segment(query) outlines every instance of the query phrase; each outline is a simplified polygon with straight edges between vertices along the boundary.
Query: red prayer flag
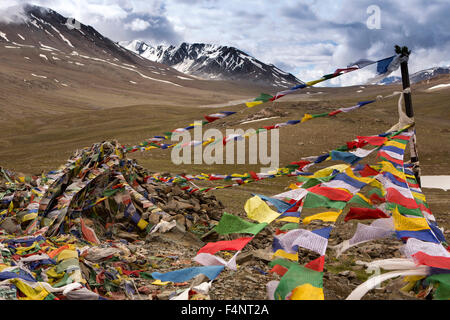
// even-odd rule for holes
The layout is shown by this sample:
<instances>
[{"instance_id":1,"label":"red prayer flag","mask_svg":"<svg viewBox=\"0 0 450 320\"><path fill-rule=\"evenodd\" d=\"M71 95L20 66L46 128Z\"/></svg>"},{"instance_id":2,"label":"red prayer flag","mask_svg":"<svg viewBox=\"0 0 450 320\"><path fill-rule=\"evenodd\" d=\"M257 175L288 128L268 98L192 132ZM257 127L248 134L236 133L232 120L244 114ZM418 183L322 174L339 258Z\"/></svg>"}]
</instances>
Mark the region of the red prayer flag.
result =
<instances>
[{"instance_id":1,"label":"red prayer flag","mask_svg":"<svg viewBox=\"0 0 450 320\"><path fill-rule=\"evenodd\" d=\"M419 207L414 199L408 198L402 195L399 191L394 188L387 188L386 201L394 203L400 205L409 209L418 209Z\"/></svg>"},{"instance_id":2,"label":"red prayer flag","mask_svg":"<svg viewBox=\"0 0 450 320\"><path fill-rule=\"evenodd\" d=\"M342 110L337 110L333 111L328 114L329 116L333 116L337 114L342 112Z\"/></svg>"},{"instance_id":3,"label":"red prayer flag","mask_svg":"<svg viewBox=\"0 0 450 320\"><path fill-rule=\"evenodd\" d=\"M81 225L81 229L83 237L87 240L93 243L99 244L100 242L97 237L94 230L93 229L86 226L82 218L80 218Z\"/></svg>"},{"instance_id":4,"label":"red prayer flag","mask_svg":"<svg viewBox=\"0 0 450 320\"><path fill-rule=\"evenodd\" d=\"M386 137L372 136L359 136L357 137L359 141L364 141L371 145L380 146L384 144L387 140L387 138Z\"/></svg>"},{"instance_id":5,"label":"red prayer flag","mask_svg":"<svg viewBox=\"0 0 450 320\"><path fill-rule=\"evenodd\" d=\"M289 164L293 165L297 165L300 167L297 169L301 169L305 166L311 163L310 161L299 161L297 162L292 162Z\"/></svg>"},{"instance_id":6,"label":"red prayer flag","mask_svg":"<svg viewBox=\"0 0 450 320\"><path fill-rule=\"evenodd\" d=\"M277 275L283 276L288 270L288 269L282 266L277 264L278 265L276 265L269 271L272 272L279 274Z\"/></svg>"},{"instance_id":7,"label":"red prayer flag","mask_svg":"<svg viewBox=\"0 0 450 320\"><path fill-rule=\"evenodd\" d=\"M334 188L317 185L307 189L308 191L324 196L333 201L342 201L346 202L351 200L350 199L354 196L352 194L346 191Z\"/></svg>"},{"instance_id":8,"label":"red prayer flag","mask_svg":"<svg viewBox=\"0 0 450 320\"><path fill-rule=\"evenodd\" d=\"M346 222L353 219L361 220L372 219L385 218L389 218L389 216L379 209L363 208L361 208L351 207L344 220Z\"/></svg>"},{"instance_id":9,"label":"red prayer flag","mask_svg":"<svg viewBox=\"0 0 450 320\"><path fill-rule=\"evenodd\" d=\"M204 117L207 121L211 123L212 122L219 119L220 118L216 117L204 116Z\"/></svg>"},{"instance_id":10,"label":"red prayer flag","mask_svg":"<svg viewBox=\"0 0 450 320\"><path fill-rule=\"evenodd\" d=\"M197 254L202 253L207 253L214 254L219 251L226 250L241 250L247 243L253 239L253 237L242 237L244 238L240 238L233 240L226 241L210 242L200 249Z\"/></svg>"},{"instance_id":11,"label":"red prayer flag","mask_svg":"<svg viewBox=\"0 0 450 320\"><path fill-rule=\"evenodd\" d=\"M423 252L420 251L412 255L412 257L416 263L416 264L421 265L426 265L432 267L443 269L450 269L450 257L435 256L431 256Z\"/></svg>"},{"instance_id":12,"label":"red prayer flag","mask_svg":"<svg viewBox=\"0 0 450 320\"><path fill-rule=\"evenodd\" d=\"M255 172L254 171L250 171L249 173L252 178L252 179L259 180L259 178Z\"/></svg>"},{"instance_id":13,"label":"red prayer flag","mask_svg":"<svg viewBox=\"0 0 450 320\"><path fill-rule=\"evenodd\" d=\"M378 194L374 193L370 195L370 199L372 202L372 203L376 204L380 204L385 202L385 198L379 196Z\"/></svg>"},{"instance_id":14,"label":"red prayer flag","mask_svg":"<svg viewBox=\"0 0 450 320\"><path fill-rule=\"evenodd\" d=\"M363 170L359 171L360 175L363 177L376 176L379 172L376 170L372 168L368 165L366 164Z\"/></svg>"},{"instance_id":15,"label":"red prayer flag","mask_svg":"<svg viewBox=\"0 0 450 320\"><path fill-rule=\"evenodd\" d=\"M355 141L347 142L347 148L350 150L358 148L361 148L367 145L368 143L368 142L361 140L363 141Z\"/></svg>"},{"instance_id":16,"label":"red prayer flag","mask_svg":"<svg viewBox=\"0 0 450 320\"><path fill-rule=\"evenodd\" d=\"M309 263L305 265L305 267L319 272L322 272L324 267L325 257L326 256L322 256L318 258L309 262Z\"/></svg>"}]
</instances>

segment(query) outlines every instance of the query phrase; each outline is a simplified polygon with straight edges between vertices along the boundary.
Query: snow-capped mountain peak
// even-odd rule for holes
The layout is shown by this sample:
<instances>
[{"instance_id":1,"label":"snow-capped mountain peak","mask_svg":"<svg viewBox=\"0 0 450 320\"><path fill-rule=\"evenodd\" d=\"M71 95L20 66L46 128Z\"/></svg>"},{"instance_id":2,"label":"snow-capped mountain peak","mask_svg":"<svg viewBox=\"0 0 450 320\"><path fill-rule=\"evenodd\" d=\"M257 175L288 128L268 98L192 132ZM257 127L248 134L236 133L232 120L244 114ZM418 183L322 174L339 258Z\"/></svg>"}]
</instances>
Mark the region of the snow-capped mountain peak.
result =
<instances>
[{"instance_id":1,"label":"snow-capped mountain peak","mask_svg":"<svg viewBox=\"0 0 450 320\"><path fill-rule=\"evenodd\" d=\"M149 60L167 65L181 72L209 80L213 79L220 80L236 80L260 83L273 86L286 88L303 82L291 74L283 71L272 64L266 64L242 51L233 47L210 44L196 43L190 44L184 42L178 46L168 45L160 45L154 47L140 40L132 40L134 41L118 42L121 46Z\"/></svg>"}]
</instances>

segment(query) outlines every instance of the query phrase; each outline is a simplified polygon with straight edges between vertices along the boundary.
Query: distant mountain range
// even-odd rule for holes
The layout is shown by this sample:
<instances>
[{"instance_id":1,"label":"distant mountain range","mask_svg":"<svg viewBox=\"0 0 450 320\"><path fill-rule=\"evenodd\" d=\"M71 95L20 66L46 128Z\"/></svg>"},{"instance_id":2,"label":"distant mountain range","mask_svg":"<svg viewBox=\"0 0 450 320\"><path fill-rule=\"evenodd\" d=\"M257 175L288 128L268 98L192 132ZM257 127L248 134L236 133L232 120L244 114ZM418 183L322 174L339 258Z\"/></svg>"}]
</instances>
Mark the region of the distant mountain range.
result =
<instances>
[{"instance_id":1,"label":"distant mountain range","mask_svg":"<svg viewBox=\"0 0 450 320\"><path fill-rule=\"evenodd\" d=\"M283 71L271 64L264 63L238 49L233 47L199 43L190 44L185 42L178 46L167 46L161 45L154 47L140 40L118 42L121 46L149 60L167 65L181 72L204 79L211 80L234 80L245 81L287 88L303 82L291 74Z\"/></svg>"},{"instance_id":2,"label":"distant mountain range","mask_svg":"<svg viewBox=\"0 0 450 320\"><path fill-rule=\"evenodd\" d=\"M177 105L181 104L188 105L212 104L238 100L254 96L263 90L262 86L251 83L245 85L229 81L205 81L185 74L167 65L152 61L134 53L96 31L93 27L66 17L51 9L32 5L24 5L11 8L14 20L0 19L0 112L4 106L8 106L8 113L14 111L18 115L31 107L45 109L49 107L59 110L65 105L88 108L108 107L112 105L140 104Z\"/></svg>"},{"instance_id":3,"label":"distant mountain range","mask_svg":"<svg viewBox=\"0 0 450 320\"><path fill-rule=\"evenodd\" d=\"M443 74L450 74L450 67L434 67L428 69L422 70L412 74L410 74L410 83L415 84L413 83L417 83L421 81L429 80ZM395 76L390 76L378 82L377 84L381 85L385 85L401 83L402 80L401 77Z\"/></svg>"}]
</instances>

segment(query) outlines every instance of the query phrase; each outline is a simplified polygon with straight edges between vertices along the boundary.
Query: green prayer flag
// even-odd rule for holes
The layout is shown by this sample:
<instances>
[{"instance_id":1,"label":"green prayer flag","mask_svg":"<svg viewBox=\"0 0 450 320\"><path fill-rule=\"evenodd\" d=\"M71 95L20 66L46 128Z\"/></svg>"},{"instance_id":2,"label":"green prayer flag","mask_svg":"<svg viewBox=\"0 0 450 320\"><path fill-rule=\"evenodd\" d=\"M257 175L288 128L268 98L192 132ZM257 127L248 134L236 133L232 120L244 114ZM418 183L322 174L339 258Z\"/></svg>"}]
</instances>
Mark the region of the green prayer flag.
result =
<instances>
[{"instance_id":1,"label":"green prayer flag","mask_svg":"<svg viewBox=\"0 0 450 320\"><path fill-rule=\"evenodd\" d=\"M335 201L331 200L324 196L320 195L310 192L309 191L304 200L303 208L317 208L321 207L332 208L340 210L344 209L347 203L343 201Z\"/></svg>"},{"instance_id":2,"label":"green prayer flag","mask_svg":"<svg viewBox=\"0 0 450 320\"><path fill-rule=\"evenodd\" d=\"M373 209L374 207L369 203L357 194L355 194L349 202L350 203L354 204L358 204L366 208L368 208Z\"/></svg>"},{"instance_id":3,"label":"green prayer flag","mask_svg":"<svg viewBox=\"0 0 450 320\"><path fill-rule=\"evenodd\" d=\"M437 300L449 300L450 298L450 274L448 273L444 273L440 274L436 274L426 278L427 281L435 283L438 283L438 286L434 294L434 298Z\"/></svg>"},{"instance_id":4,"label":"green prayer flag","mask_svg":"<svg viewBox=\"0 0 450 320\"><path fill-rule=\"evenodd\" d=\"M249 233L255 235L260 232L263 228L267 226L267 223L261 223L257 224L246 221L237 216L224 212L221 219L218 224L214 229L217 233L221 234L240 233Z\"/></svg>"},{"instance_id":5,"label":"green prayer flag","mask_svg":"<svg viewBox=\"0 0 450 320\"><path fill-rule=\"evenodd\" d=\"M268 263L269 267L273 268L276 265L280 265L288 269L293 265L298 263L294 262L285 259L279 258L280 259L276 259Z\"/></svg>"},{"instance_id":6,"label":"green prayer flag","mask_svg":"<svg viewBox=\"0 0 450 320\"><path fill-rule=\"evenodd\" d=\"M297 229L299 227L298 223L288 223L284 225L279 229L284 231L286 230L290 230Z\"/></svg>"},{"instance_id":7,"label":"green prayer flag","mask_svg":"<svg viewBox=\"0 0 450 320\"><path fill-rule=\"evenodd\" d=\"M281 279L275 291L274 296L275 300L284 300L287 295L294 289L299 286L305 284L309 284L315 287L319 288L323 288L323 272L319 272L296 264L292 264L284 275Z\"/></svg>"}]
</instances>

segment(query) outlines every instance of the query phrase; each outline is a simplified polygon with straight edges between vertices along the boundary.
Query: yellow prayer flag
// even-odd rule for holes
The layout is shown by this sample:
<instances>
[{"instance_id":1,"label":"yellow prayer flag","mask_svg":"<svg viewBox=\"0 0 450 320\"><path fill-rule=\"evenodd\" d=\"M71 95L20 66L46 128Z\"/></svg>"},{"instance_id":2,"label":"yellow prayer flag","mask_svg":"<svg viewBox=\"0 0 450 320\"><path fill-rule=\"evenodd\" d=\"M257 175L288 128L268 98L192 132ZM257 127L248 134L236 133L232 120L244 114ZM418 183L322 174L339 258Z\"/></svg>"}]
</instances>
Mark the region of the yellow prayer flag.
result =
<instances>
[{"instance_id":1,"label":"yellow prayer flag","mask_svg":"<svg viewBox=\"0 0 450 320\"><path fill-rule=\"evenodd\" d=\"M4 269L9 267L11 267L5 264L1 263L0 266L0 272Z\"/></svg>"},{"instance_id":2,"label":"yellow prayer flag","mask_svg":"<svg viewBox=\"0 0 450 320\"><path fill-rule=\"evenodd\" d=\"M426 229L430 229L430 228L425 218L415 217L414 218L410 217L406 217L400 214L397 208L394 208L394 210L392 210L393 214L393 218L394 222L395 230L399 230L404 231L402 230L413 231L417 231Z\"/></svg>"},{"instance_id":3,"label":"yellow prayer flag","mask_svg":"<svg viewBox=\"0 0 450 320\"><path fill-rule=\"evenodd\" d=\"M18 299L21 300L44 300L45 298L50 292L49 292L41 286L38 285L35 289L20 280L16 279L12 279L11 282L16 286L18 290L22 292L26 297L22 298L22 297Z\"/></svg>"},{"instance_id":4,"label":"yellow prayer flag","mask_svg":"<svg viewBox=\"0 0 450 320\"><path fill-rule=\"evenodd\" d=\"M307 283L299 286L294 289L290 298L290 300L324 300L324 293L322 288L318 288L313 286L312 285Z\"/></svg>"},{"instance_id":5,"label":"yellow prayer flag","mask_svg":"<svg viewBox=\"0 0 450 320\"><path fill-rule=\"evenodd\" d=\"M150 284L164 286L169 284L170 283L172 282L168 281L163 282L159 279L156 280Z\"/></svg>"},{"instance_id":6,"label":"yellow prayer flag","mask_svg":"<svg viewBox=\"0 0 450 320\"><path fill-rule=\"evenodd\" d=\"M304 218L303 220L303 224L309 224L311 221L316 220L321 220L325 222L335 222L339 216L342 212L342 210L338 211L340 212L325 212L312 215Z\"/></svg>"},{"instance_id":7,"label":"yellow prayer flag","mask_svg":"<svg viewBox=\"0 0 450 320\"><path fill-rule=\"evenodd\" d=\"M58 273L56 271L56 266L51 268L46 271L46 274L50 280L48 281L50 284L54 283L58 281L58 279L62 278L64 276L64 272ZM53 278L53 280L50 279Z\"/></svg>"},{"instance_id":8,"label":"yellow prayer flag","mask_svg":"<svg viewBox=\"0 0 450 320\"><path fill-rule=\"evenodd\" d=\"M69 250L68 249L61 251L57 256L57 261L59 262L63 260L74 258L77 258L78 260L78 252L75 250Z\"/></svg>"},{"instance_id":9,"label":"yellow prayer flag","mask_svg":"<svg viewBox=\"0 0 450 320\"><path fill-rule=\"evenodd\" d=\"M426 202L426 198L425 195L412 191L411 192L414 198L421 200L425 202Z\"/></svg>"},{"instance_id":10,"label":"yellow prayer flag","mask_svg":"<svg viewBox=\"0 0 450 320\"><path fill-rule=\"evenodd\" d=\"M412 290L416 284L416 281L410 281L408 284L401 288L400 287L400 291L404 292L408 292Z\"/></svg>"},{"instance_id":11,"label":"yellow prayer flag","mask_svg":"<svg viewBox=\"0 0 450 320\"><path fill-rule=\"evenodd\" d=\"M36 213L30 213L23 216L21 220L22 223L33 219L37 217L38 213L34 212Z\"/></svg>"},{"instance_id":12,"label":"yellow prayer flag","mask_svg":"<svg viewBox=\"0 0 450 320\"><path fill-rule=\"evenodd\" d=\"M33 249L40 244L37 243L39 242L34 242L33 244L27 247L17 247L16 249L16 253L20 255L21 255L25 252L29 250Z\"/></svg>"},{"instance_id":13,"label":"yellow prayer flag","mask_svg":"<svg viewBox=\"0 0 450 320\"><path fill-rule=\"evenodd\" d=\"M289 185L289 188L293 190L296 189L300 188L294 183L293 183Z\"/></svg>"},{"instance_id":14,"label":"yellow prayer flag","mask_svg":"<svg viewBox=\"0 0 450 320\"><path fill-rule=\"evenodd\" d=\"M348 167L345 171L346 174L352 178L356 180L364 183L369 184L375 180L377 180L376 179L368 177L359 177L355 175L351 167Z\"/></svg>"},{"instance_id":15,"label":"yellow prayer flag","mask_svg":"<svg viewBox=\"0 0 450 320\"><path fill-rule=\"evenodd\" d=\"M370 182L369 185L380 190L382 194L382 196L385 196L386 192L383 186L378 180L374 179L372 179L374 180Z\"/></svg>"},{"instance_id":16,"label":"yellow prayer flag","mask_svg":"<svg viewBox=\"0 0 450 320\"><path fill-rule=\"evenodd\" d=\"M288 253L285 251L281 249L278 249L273 255L273 257L277 257L276 256L288 259L294 261L298 261L298 252L293 254Z\"/></svg>"},{"instance_id":17,"label":"yellow prayer flag","mask_svg":"<svg viewBox=\"0 0 450 320\"><path fill-rule=\"evenodd\" d=\"M276 221L281 222L298 223L299 223L300 219L301 218L295 217L284 217L279 219Z\"/></svg>"},{"instance_id":18,"label":"yellow prayer flag","mask_svg":"<svg viewBox=\"0 0 450 320\"><path fill-rule=\"evenodd\" d=\"M339 165L335 165L316 171L313 176L313 177L318 178L322 177L326 177L330 175L334 170L337 170L341 172L347 169L348 168L350 168L350 165L342 164L337 164Z\"/></svg>"},{"instance_id":19,"label":"yellow prayer flag","mask_svg":"<svg viewBox=\"0 0 450 320\"><path fill-rule=\"evenodd\" d=\"M306 83L306 86L312 86L318 83L322 82L326 80L325 78L321 78L321 79L310 81Z\"/></svg>"},{"instance_id":20,"label":"yellow prayer flag","mask_svg":"<svg viewBox=\"0 0 450 320\"><path fill-rule=\"evenodd\" d=\"M405 282L409 282L414 281L414 282L422 279L426 277L424 276L405 276L403 280Z\"/></svg>"},{"instance_id":21,"label":"yellow prayer flag","mask_svg":"<svg viewBox=\"0 0 450 320\"><path fill-rule=\"evenodd\" d=\"M33 189L30 191L40 197L44 196L42 195L44 194L40 193L34 189Z\"/></svg>"},{"instance_id":22,"label":"yellow prayer flag","mask_svg":"<svg viewBox=\"0 0 450 320\"><path fill-rule=\"evenodd\" d=\"M396 169L391 162L386 161L382 161L382 171L388 172L399 178L403 180L406 180L406 177L404 173L403 172Z\"/></svg>"},{"instance_id":23,"label":"yellow prayer flag","mask_svg":"<svg viewBox=\"0 0 450 320\"><path fill-rule=\"evenodd\" d=\"M246 212L248 217L260 223L270 223L278 217L280 216L280 214L271 209L262 199L257 196L255 196L247 200L245 204L244 209Z\"/></svg>"},{"instance_id":24,"label":"yellow prayer flag","mask_svg":"<svg viewBox=\"0 0 450 320\"><path fill-rule=\"evenodd\" d=\"M253 101L251 102L247 102L245 103L248 108L250 108L263 103L262 101Z\"/></svg>"},{"instance_id":25,"label":"yellow prayer flag","mask_svg":"<svg viewBox=\"0 0 450 320\"><path fill-rule=\"evenodd\" d=\"M148 223L148 222L142 219L140 219L137 225L139 229L140 228L142 230L143 230L147 227Z\"/></svg>"},{"instance_id":26,"label":"yellow prayer flag","mask_svg":"<svg viewBox=\"0 0 450 320\"><path fill-rule=\"evenodd\" d=\"M403 150L405 150L406 146L407 145L396 141L390 140L388 141L383 145L386 146L393 146L399 148Z\"/></svg>"},{"instance_id":27,"label":"yellow prayer flag","mask_svg":"<svg viewBox=\"0 0 450 320\"><path fill-rule=\"evenodd\" d=\"M301 119L301 123L303 123L313 118L312 115L308 114L304 114L303 118Z\"/></svg>"},{"instance_id":28,"label":"yellow prayer flag","mask_svg":"<svg viewBox=\"0 0 450 320\"><path fill-rule=\"evenodd\" d=\"M356 195L357 195L369 204L371 204L372 206L372 201L366 197L361 193L356 193Z\"/></svg>"},{"instance_id":29,"label":"yellow prayer flag","mask_svg":"<svg viewBox=\"0 0 450 320\"><path fill-rule=\"evenodd\" d=\"M404 292L408 292L412 290L416 284L416 282L426 277L424 276L406 276L405 278L404 276L403 282L408 282L408 284L400 289L400 290Z\"/></svg>"}]
</instances>

